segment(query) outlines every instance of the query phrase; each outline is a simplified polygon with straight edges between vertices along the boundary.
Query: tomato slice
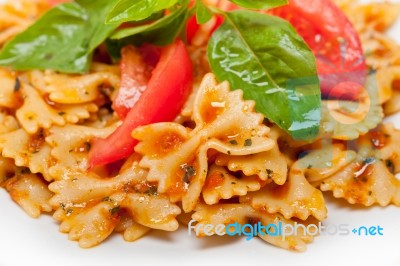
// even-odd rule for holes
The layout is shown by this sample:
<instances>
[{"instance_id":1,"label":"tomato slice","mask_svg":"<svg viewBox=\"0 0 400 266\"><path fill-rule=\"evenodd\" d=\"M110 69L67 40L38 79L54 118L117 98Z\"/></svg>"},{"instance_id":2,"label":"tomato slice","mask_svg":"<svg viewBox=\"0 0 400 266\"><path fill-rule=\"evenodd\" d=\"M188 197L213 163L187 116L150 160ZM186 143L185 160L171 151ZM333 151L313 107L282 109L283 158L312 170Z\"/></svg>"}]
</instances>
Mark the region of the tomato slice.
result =
<instances>
[{"instance_id":1,"label":"tomato slice","mask_svg":"<svg viewBox=\"0 0 400 266\"><path fill-rule=\"evenodd\" d=\"M317 60L317 67L321 85L321 91L323 96L327 98L337 98L355 100L362 91L366 78L367 68L360 39L356 31L344 13L330 0L290 0L289 4L272 10L272 14L279 16L289 21L295 27L297 31L304 39L313 51Z\"/></svg>"},{"instance_id":2,"label":"tomato slice","mask_svg":"<svg viewBox=\"0 0 400 266\"><path fill-rule=\"evenodd\" d=\"M130 110L135 104L139 99L143 92L147 89L147 85L150 79L152 70L151 66L145 63L143 57L138 49L132 45L124 47L121 51L121 62L120 66L121 76L121 84L116 97L113 102L112 106L114 110L118 115L121 119L125 119Z\"/></svg>"},{"instance_id":3,"label":"tomato slice","mask_svg":"<svg viewBox=\"0 0 400 266\"><path fill-rule=\"evenodd\" d=\"M145 90L135 104L130 110L121 126L106 139L97 139L95 140L89 153L89 168L107 164L126 158L133 153L137 141L131 137L132 131L137 127L153 123L173 120L180 112L191 90L193 75L192 63L185 45L181 40L177 39L174 43L162 49L160 59L154 70Z\"/></svg>"}]
</instances>

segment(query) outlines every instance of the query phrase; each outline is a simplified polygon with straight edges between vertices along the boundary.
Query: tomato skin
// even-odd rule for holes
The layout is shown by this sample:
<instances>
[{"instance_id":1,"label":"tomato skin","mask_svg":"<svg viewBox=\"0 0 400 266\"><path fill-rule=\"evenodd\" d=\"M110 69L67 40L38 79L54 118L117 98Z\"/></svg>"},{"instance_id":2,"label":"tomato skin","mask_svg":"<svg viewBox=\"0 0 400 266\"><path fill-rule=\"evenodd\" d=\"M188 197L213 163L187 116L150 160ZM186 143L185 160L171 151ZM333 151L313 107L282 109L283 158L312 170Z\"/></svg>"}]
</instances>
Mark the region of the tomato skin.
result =
<instances>
[{"instance_id":1,"label":"tomato skin","mask_svg":"<svg viewBox=\"0 0 400 266\"><path fill-rule=\"evenodd\" d=\"M289 4L272 10L271 13L287 20L295 27L297 31L304 39L313 51L317 60L317 67L321 85L321 91L324 97L331 98L338 98L354 100L361 92L366 78L367 68L361 42L358 34L344 13L330 0L290 0ZM338 84L343 82L348 82L349 87L333 90ZM343 89L347 92L343 94Z\"/></svg>"},{"instance_id":2,"label":"tomato skin","mask_svg":"<svg viewBox=\"0 0 400 266\"><path fill-rule=\"evenodd\" d=\"M121 119L125 119L130 110L135 104L139 99L143 92L147 89L147 85L149 80L151 76L151 68L144 62L143 58L138 49L131 45L124 47L121 51L121 61L120 65L121 77L121 84L116 97L113 102L112 106L114 110L118 115Z\"/></svg>"},{"instance_id":3,"label":"tomato skin","mask_svg":"<svg viewBox=\"0 0 400 266\"><path fill-rule=\"evenodd\" d=\"M200 24L197 23L197 21L196 16L193 16L189 18L187 24L186 37L189 44L193 42L192 41L194 37L200 28Z\"/></svg>"},{"instance_id":4,"label":"tomato skin","mask_svg":"<svg viewBox=\"0 0 400 266\"><path fill-rule=\"evenodd\" d=\"M133 153L137 141L131 135L132 131L137 127L158 122L171 121L178 115L186 100L191 90L192 86L193 73L192 64L189 55L183 42L179 39L172 44L162 49L160 60L156 66L149 81L146 89L132 108L127 115L121 126L106 139L99 139L95 140L89 153L89 168L107 164L126 158Z\"/></svg>"}]
</instances>

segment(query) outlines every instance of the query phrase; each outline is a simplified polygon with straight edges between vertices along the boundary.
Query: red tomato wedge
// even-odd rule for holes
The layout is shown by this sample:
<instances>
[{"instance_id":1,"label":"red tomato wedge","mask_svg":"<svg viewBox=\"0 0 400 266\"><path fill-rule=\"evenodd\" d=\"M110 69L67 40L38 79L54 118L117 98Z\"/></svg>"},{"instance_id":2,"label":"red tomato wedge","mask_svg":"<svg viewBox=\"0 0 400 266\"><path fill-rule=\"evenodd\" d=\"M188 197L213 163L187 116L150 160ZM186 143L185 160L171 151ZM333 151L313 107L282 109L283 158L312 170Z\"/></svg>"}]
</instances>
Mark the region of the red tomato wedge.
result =
<instances>
[{"instance_id":1,"label":"red tomato wedge","mask_svg":"<svg viewBox=\"0 0 400 266\"><path fill-rule=\"evenodd\" d=\"M135 104L130 110L121 126L106 139L99 139L95 140L89 153L89 167L92 168L96 166L108 164L126 158L133 153L137 141L131 137L132 132L135 128L152 123L168 121L172 120L178 115L186 100L192 88L193 71L192 64L187 50L184 43L179 39L172 44L162 49L160 59L154 70L145 90Z\"/></svg>"},{"instance_id":2,"label":"red tomato wedge","mask_svg":"<svg viewBox=\"0 0 400 266\"><path fill-rule=\"evenodd\" d=\"M297 31L304 39L313 51L316 57L318 73L320 78L322 96L328 98L335 98L355 100L362 91L365 83L367 68L360 39L356 31L344 13L330 0L290 0L289 4L272 10L271 13L287 20L295 27Z\"/></svg>"},{"instance_id":3,"label":"red tomato wedge","mask_svg":"<svg viewBox=\"0 0 400 266\"><path fill-rule=\"evenodd\" d=\"M121 76L121 84L116 97L113 102L112 107L121 119L125 119L130 110L140 98L143 92L147 89L147 85L150 79L153 67L145 62L144 57L139 49L131 45L124 47L121 51L121 62L120 66Z\"/></svg>"}]
</instances>

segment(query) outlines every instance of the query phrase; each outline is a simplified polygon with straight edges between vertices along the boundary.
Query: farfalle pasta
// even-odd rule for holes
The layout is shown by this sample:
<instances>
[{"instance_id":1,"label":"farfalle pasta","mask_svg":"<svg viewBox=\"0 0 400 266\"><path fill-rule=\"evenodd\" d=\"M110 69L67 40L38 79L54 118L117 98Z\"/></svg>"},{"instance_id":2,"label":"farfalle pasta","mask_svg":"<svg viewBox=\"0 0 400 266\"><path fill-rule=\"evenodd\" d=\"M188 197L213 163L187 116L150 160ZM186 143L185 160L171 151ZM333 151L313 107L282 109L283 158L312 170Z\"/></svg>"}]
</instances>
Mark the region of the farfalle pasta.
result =
<instances>
[{"instance_id":1,"label":"farfalle pasta","mask_svg":"<svg viewBox=\"0 0 400 266\"><path fill-rule=\"evenodd\" d=\"M130 65L113 50L121 43L101 42L87 56L91 61L86 71L66 72L41 67L21 70L0 66L0 185L27 214L35 219L44 213L51 214L60 226L60 231L84 248L97 246L115 233L121 233L126 241L135 241L153 230L172 232L185 225L199 237L228 234L232 225L249 227L260 224L298 226L302 230L296 235L257 235L264 241L275 246L294 251L304 251L319 233L309 231L330 219L324 195L331 194L351 205L374 206L400 205L400 182L396 176L400 171L400 130L383 119L400 111L400 46L385 33L395 22L400 12L399 4L377 3L362 5L352 0L335 0L337 4L349 17L360 36L365 53L365 61L369 70L365 85L355 99L326 97L321 100L319 134L312 140L291 137L295 124L284 129L284 122L266 118L261 112L257 100L250 100L248 88L239 88L236 82L219 80L209 62L207 42L222 22L217 15L189 35L186 46L192 65L189 88L173 87L174 94L185 96L177 116L169 117L169 109L165 108L165 114L154 114L158 98L146 96L147 90L163 82L152 77L158 70L155 61L163 63L165 59L159 46L146 43L136 50L136 56L143 56L139 63ZM36 21L51 8L47 0L17 0L0 6L0 48ZM105 150L120 147L120 151L107 164L95 165L90 162L94 144L108 140ZM115 100L134 86L138 95L146 99L146 112L130 109L138 103L124 98L117 107ZM229 71L256 85L274 66L262 73L255 69L239 72L231 65ZM141 121L129 132L130 145L123 146L124 140L112 136L137 120ZM229 1L208 0L203 2L227 10L238 8ZM287 97L300 100L299 95L308 97L301 83L300 89ZM306 127L313 123L314 110L304 115L308 120L299 126ZM176 79L183 78L163 67L162 72ZM264 95L285 91L277 82L273 93L266 90ZM226 55L236 59L236 50L223 50ZM283 57L277 59L281 67L289 67ZM176 99L172 97L164 104L173 106ZM139 79L148 85L136 88ZM151 122L144 119L145 115L153 115ZM258 78L249 79L252 70ZM80 54L77 65L86 55ZM180 55L175 51L169 58ZM280 43L288 49L291 44Z\"/></svg>"}]
</instances>

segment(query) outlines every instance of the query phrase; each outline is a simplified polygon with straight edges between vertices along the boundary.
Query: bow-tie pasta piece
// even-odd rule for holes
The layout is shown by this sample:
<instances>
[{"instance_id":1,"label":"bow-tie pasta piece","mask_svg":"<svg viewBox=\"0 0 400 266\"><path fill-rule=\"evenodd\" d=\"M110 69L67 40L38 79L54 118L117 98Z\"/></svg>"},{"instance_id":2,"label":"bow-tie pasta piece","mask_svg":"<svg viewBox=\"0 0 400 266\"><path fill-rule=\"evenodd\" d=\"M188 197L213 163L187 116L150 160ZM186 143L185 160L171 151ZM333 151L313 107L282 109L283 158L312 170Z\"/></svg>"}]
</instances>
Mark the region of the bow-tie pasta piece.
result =
<instances>
[{"instance_id":1,"label":"bow-tie pasta piece","mask_svg":"<svg viewBox=\"0 0 400 266\"><path fill-rule=\"evenodd\" d=\"M97 112L99 108L96 104L92 103L85 103L81 104L71 104L67 105L61 104L57 104L54 108L57 112L60 115L64 118L67 123L75 124L85 119L86 119L90 118L91 114L93 114Z\"/></svg>"},{"instance_id":2,"label":"bow-tie pasta piece","mask_svg":"<svg viewBox=\"0 0 400 266\"><path fill-rule=\"evenodd\" d=\"M315 186L319 186L320 182L338 172L342 170L347 165L355 160L357 156L356 152L351 150L346 150L345 144L337 143L332 144L326 144L319 148L314 147L303 157L296 161L292 168L292 169L300 172L304 172L304 176L306 177L309 182Z\"/></svg>"},{"instance_id":3,"label":"bow-tie pasta piece","mask_svg":"<svg viewBox=\"0 0 400 266\"><path fill-rule=\"evenodd\" d=\"M0 126L1 124L0 131L0 135L4 133L7 133L15 130L19 128L18 122L17 121L13 116L9 115L4 111L3 112L0 108Z\"/></svg>"},{"instance_id":4,"label":"bow-tie pasta piece","mask_svg":"<svg viewBox=\"0 0 400 266\"><path fill-rule=\"evenodd\" d=\"M376 74L380 91L382 92L380 96L386 100L383 106L385 115L390 115L400 111L400 66L392 66L377 70ZM384 93L386 97L381 96Z\"/></svg>"},{"instance_id":5,"label":"bow-tie pasta piece","mask_svg":"<svg viewBox=\"0 0 400 266\"><path fill-rule=\"evenodd\" d=\"M0 187L3 186L3 183L10 178L14 176L16 169L15 165L13 161L13 160L4 157L0 155Z\"/></svg>"},{"instance_id":6,"label":"bow-tie pasta piece","mask_svg":"<svg viewBox=\"0 0 400 266\"><path fill-rule=\"evenodd\" d=\"M139 165L150 170L146 180L158 183L158 192L168 194L174 202L182 199L182 205L185 212L191 212L195 207L207 176L209 150L215 150L221 153L236 155L246 155L271 150L275 144L268 136L269 128L263 125L263 116L254 112L254 101L244 101L241 90L230 92L228 82L218 84L213 74L209 74L204 77L195 100L192 119L196 125L193 131L179 124L171 123L161 123L138 128L133 133L133 137L140 141L135 150L144 157Z\"/></svg>"},{"instance_id":7,"label":"bow-tie pasta piece","mask_svg":"<svg viewBox=\"0 0 400 266\"><path fill-rule=\"evenodd\" d=\"M92 102L98 98L101 92L100 90L104 87L115 88L119 88L120 79L118 75L110 72L97 72L84 75L78 75L74 76L70 75L60 74L53 73L45 76L44 78L46 85L45 91L49 94L49 99L55 103L66 104L79 104Z\"/></svg>"},{"instance_id":8,"label":"bow-tie pasta piece","mask_svg":"<svg viewBox=\"0 0 400 266\"><path fill-rule=\"evenodd\" d=\"M20 82L15 74L13 74L8 70L0 67L0 78L1 82L0 89L0 107L13 108L17 108L20 104L21 100L19 92L20 86Z\"/></svg>"},{"instance_id":9,"label":"bow-tie pasta piece","mask_svg":"<svg viewBox=\"0 0 400 266\"><path fill-rule=\"evenodd\" d=\"M350 0L335 0L336 3L343 1L347 2L347 5L341 6L343 10L348 16L359 33L364 34L368 34L372 30L380 32L384 32L392 26L396 21L400 12L400 5L397 3L393 3L373 2L361 5L354 5L354 1Z\"/></svg>"},{"instance_id":10,"label":"bow-tie pasta piece","mask_svg":"<svg viewBox=\"0 0 400 266\"><path fill-rule=\"evenodd\" d=\"M54 182L49 185L49 189L56 195L49 201L54 207L61 206L74 207L74 205L82 206L94 201L101 201L112 195L117 191L130 192L139 191L143 190L143 187L150 189L153 187L146 187L144 182L147 172L138 166L138 162L141 157L134 153L124 165L117 176L105 178L98 175L92 172L77 174L68 179L64 179Z\"/></svg>"},{"instance_id":11,"label":"bow-tie pasta piece","mask_svg":"<svg viewBox=\"0 0 400 266\"><path fill-rule=\"evenodd\" d=\"M265 186L258 191L248 193L247 195L240 198L240 202L247 203L255 209L272 214L279 213L283 215L287 220L295 217L305 221L310 215L312 215L319 220L324 220L327 215L327 210L322 192L311 185L304 176L304 172L291 167L289 174L288 179L284 185L278 185L273 182Z\"/></svg>"},{"instance_id":12,"label":"bow-tie pasta piece","mask_svg":"<svg viewBox=\"0 0 400 266\"><path fill-rule=\"evenodd\" d=\"M2 7L0 10L0 46L3 46L3 44L10 40L16 35L23 31L38 19L49 7L48 3L41 1L22 0L17 2L15 1L4 1L1 3Z\"/></svg>"},{"instance_id":13,"label":"bow-tie pasta piece","mask_svg":"<svg viewBox=\"0 0 400 266\"><path fill-rule=\"evenodd\" d=\"M358 102L345 101L341 100L328 100L322 101L322 114L320 135L323 137L327 136L334 139L345 140L352 140L357 138L361 135L365 134L370 130L374 128L382 121L383 115L383 110L380 104L379 99L378 84L377 86L376 75L368 75L366 83L366 92L360 95L359 96Z\"/></svg>"},{"instance_id":14,"label":"bow-tie pasta piece","mask_svg":"<svg viewBox=\"0 0 400 266\"><path fill-rule=\"evenodd\" d=\"M17 110L16 115L17 118L22 127L30 134L34 134L41 128L49 129L53 125L57 125L61 126L66 124L62 116L55 110L46 103L37 90L28 84L22 83L21 86L21 92L23 96L23 103L22 107Z\"/></svg>"},{"instance_id":15,"label":"bow-tie pasta piece","mask_svg":"<svg viewBox=\"0 0 400 266\"><path fill-rule=\"evenodd\" d=\"M88 164L88 153L91 147L91 141L95 138L105 138L115 130L115 125L102 129L93 128L79 125L67 125L64 127L53 127L50 129L46 138L46 142L52 147L51 153L52 157L56 160L56 164L50 168L50 173L56 180L63 179L69 179L71 175L87 172Z\"/></svg>"},{"instance_id":16,"label":"bow-tie pasta piece","mask_svg":"<svg viewBox=\"0 0 400 266\"><path fill-rule=\"evenodd\" d=\"M398 63L400 59L399 46L396 41L392 40L384 34L379 32L371 31L367 34L361 35L364 51L369 51L366 54L366 61L368 66L372 69L379 69L387 67Z\"/></svg>"},{"instance_id":17,"label":"bow-tie pasta piece","mask_svg":"<svg viewBox=\"0 0 400 266\"><path fill-rule=\"evenodd\" d=\"M247 204L219 204L210 206L208 205L200 204L192 216L193 220L197 222L193 227L194 233L200 236L206 236L204 227L210 224L214 226L212 230L207 230L212 234L225 234L227 230L232 233L232 224L236 223L242 226L247 224L247 229L250 229L248 225L254 225L260 223L264 226L268 226L273 225L275 229L280 227L278 226L289 225L294 226L295 222L292 220L285 219L281 214L268 214L258 211L257 211ZM317 235L317 232L312 235L308 234L301 230L299 230L299 234L295 235L289 235L283 236L274 234L279 232L275 232L272 228L269 235L268 232L264 232L264 235L259 234L258 236L263 240L273 245L289 250L302 252L306 250L306 244L312 242L314 238L313 235ZM297 224L307 226L313 222L308 221L297 221ZM251 235L250 231L247 236ZM219 226L221 223L223 226Z\"/></svg>"},{"instance_id":18,"label":"bow-tie pasta piece","mask_svg":"<svg viewBox=\"0 0 400 266\"><path fill-rule=\"evenodd\" d=\"M128 193L125 198L123 202L121 202L121 207L129 213L133 217L134 221L144 226L154 229L162 230L167 231L176 231L180 225L176 219L176 216L180 214L181 210L178 206L174 204L169 201L168 196L155 193L152 194L148 193Z\"/></svg>"},{"instance_id":19,"label":"bow-tie pasta piece","mask_svg":"<svg viewBox=\"0 0 400 266\"><path fill-rule=\"evenodd\" d=\"M50 174L49 170L55 163L54 158L50 155L51 147L45 143L45 131L41 129L35 135L30 135L22 129L19 129L8 133L0 135L0 150L3 156L5 157L14 159L16 166L29 168L32 173L36 174L41 173L47 182L53 180L53 178Z\"/></svg>"},{"instance_id":20,"label":"bow-tie pasta piece","mask_svg":"<svg viewBox=\"0 0 400 266\"><path fill-rule=\"evenodd\" d=\"M132 218L132 217L128 215L124 215L124 213L122 213L121 217L119 222L115 228L114 231L118 233L122 233L125 241L132 242L140 238L146 234L151 231L151 228L147 227L135 222Z\"/></svg>"},{"instance_id":21,"label":"bow-tie pasta piece","mask_svg":"<svg viewBox=\"0 0 400 266\"><path fill-rule=\"evenodd\" d=\"M270 181L272 180L277 184L281 185L285 183L287 176L288 163L286 159L280 151L277 143L279 136L279 132L276 127L272 127L269 136L275 143L274 147L269 151L243 156L237 156L225 154L221 154L216 158L215 165L227 166L229 170L234 172L241 171L247 176L257 175L262 181ZM237 145L236 141L232 143Z\"/></svg>"},{"instance_id":22,"label":"bow-tie pasta piece","mask_svg":"<svg viewBox=\"0 0 400 266\"><path fill-rule=\"evenodd\" d=\"M367 206L378 204L382 206L386 206L391 203L396 205L400 205L400 181L394 176L399 170L399 162L398 155L400 150L398 144L399 132L390 124L381 126L377 131L373 131L361 137L358 142L359 148L358 157L355 161L348 165L341 171L323 181L320 186L321 191L332 191L334 196L338 198L343 198L352 204L361 204Z\"/></svg>"},{"instance_id":23,"label":"bow-tie pasta piece","mask_svg":"<svg viewBox=\"0 0 400 266\"><path fill-rule=\"evenodd\" d=\"M27 214L34 218L40 217L41 212L50 212L53 210L48 201L51 198L52 194L47 187L47 183L41 178L38 175L32 174L19 173L14 176L6 181L4 185L13 200L19 205L20 205Z\"/></svg>"},{"instance_id":24,"label":"bow-tie pasta piece","mask_svg":"<svg viewBox=\"0 0 400 266\"><path fill-rule=\"evenodd\" d=\"M396 89L396 82L400 77L400 67L396 66L390 66L392 67L381 68L383 69L378 69L376 73L377 85L378 83L379 99L381 104L390 105L393 100L392 99L394 91ZM388 113L385 106L384 111L385 109L385 114L389 114Z\"/></svg>"},{"instance_id":25,"label":"bow-tie pasta piece","mask_svg":"<svg viewBox=\"0 0 400 266\"><path fill-rule=\"evenodd\" d=\"M108 200L95 204L89 208L85 208L77 214L74 213L75 209L64 207L67 217L62 222L60 226L60 231L63 233L68 233L69 240L78 241L80 247L85 248L89 248L98 245L108 237L109 237L119 222L120 218L118 214L120 209L119 202L122 201L125 196L124 194L117 194Z\"/></svg>"},{"instance_id":26,"label":"bow-tie pasta piece","mask_svg":"<svg viewBox=\"0 0 400 266\"><path fill-rule=\"evenodd\" d=\"M124 236L132 241L139 237L147 232L146 225L150 228L169 231L175 231L178 227L178 223L176 217L180 212L179 207L170 203L166 196L135 193L117 193L96 204L91 203L90 207L84 207L80 210L66 206L54 214L57 215L62 211L66 213L63 217L60 227L60 232L69 233L70 240L78 240L81 247L91 247L97 245L108 237L114 230L121 220L121 214L128 213L134 222L130 226L125 229Z\"/></svg>"},{"instance_id":27,"label":"bow-tie pasta piece","mask_svg":"<svg viewBox=\"0 0 400 266\"><path fill-rule=\"evenodd\" d=\"M370 132L369 136L374 147L378 150L381 157L385 162L388 168L392 174L396 174L400 172L400 130L396 129L393 124L386 124L381 126L378 130L380 131Z\"/></svg>"},{"instance_id":28,"label":"bow-tie pasta piece","mask_svg":"<svg viewBox=\"0 0 400 266\"><path fill-rule=\"evenodd\" d=\"M236 196L242 196L246 195L250 191L256 191L260 189L266 182L261 180L258 176L235 176L223 167L212 165L209 170L206 181L203 188L202 193L205 203L210 205L218 203L222 199L230 199Z\"/></svg>"},{"instance_id":29,"label":"bow-tie pasta piece","mask_svg":"<svg viewBox=\"0 0 400 266\"><path fill-rule=\"evenodd\" d=\"M49 189L55 193L49 202L57 210L54 214L55 219L61 221L60 230L69 234L70 240L78 240L81 247L90 247L96 245L105 239L115 230L124 232L124 238L133 241L148 232L150 228L169 231L175 231L178 227L176 216L180 213L180 209L177 205L170 203L167 196L158 194L156 187L146 182L145 177L148 172L138 166L138 162L141 157L134 153L126 162L117 176L105 178L92 173L75 175L72 179L56 181L49 185ZM96 226L100 221L103 226Z\"/></svg>"},{"instance_id":30,"label":"bow-tie pasta piece","mask_svg":"<svg viewBox=\"0 0 400 266\"><path fill-rule=\"evenodd\" d=\"M355 162L349 165L340 172L325 180L321 183L320 188L323 191L332 191L335 198L343 198L352 204L361 204L366 206L370 206L377 203L382 206L386 206L391 203L393 203L400 206L400 183L387 168L387 166L381 161L373 157L370 157L361 162Z\"/></svg>"}]
</instances>

